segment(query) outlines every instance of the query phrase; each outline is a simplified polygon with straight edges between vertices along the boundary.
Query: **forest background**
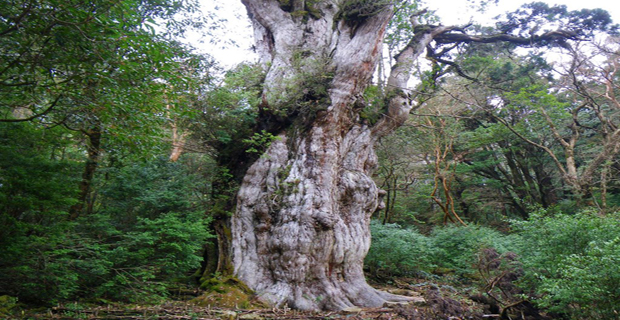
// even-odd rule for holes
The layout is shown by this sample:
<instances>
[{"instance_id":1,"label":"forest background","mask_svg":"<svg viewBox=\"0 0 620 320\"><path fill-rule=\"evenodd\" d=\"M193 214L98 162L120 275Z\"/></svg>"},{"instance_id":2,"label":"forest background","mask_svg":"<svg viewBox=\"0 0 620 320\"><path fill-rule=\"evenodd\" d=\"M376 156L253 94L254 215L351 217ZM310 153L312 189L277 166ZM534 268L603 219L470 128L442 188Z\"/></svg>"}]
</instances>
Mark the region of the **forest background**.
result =
<instances>
[{"instance_id":1,"label":"forest background","mask_svg":"<svg viewBox=\"0 0 620 320\"><path fill-rule=\"evenodd\" d=\"M246 62L225 70L213 59L178 40L188 29L220 31L224 23L216 10L202 13L193 1L46 1L4 2L1 12L0 123L0 313L9 313L29 305L50 306L69 301L155 303L167 298L179 285L211 288L205 276L218 269L210 247L215 237L214 225L231 213L227 207L238 187L224 162L256 160L275 138L272 133L255 129L264 73L259 65ZM376 144L380 164L373 179L384 191L384 206L372 218L373 242L364 267L369 277L385 283L401 276L425 282L448 283L500 310L513 312L527 303L551 315L582 319L618 318L620 271L620 186L619 73L619 41L611 18L604 10L570 10L537 2L502 17L492 27L465 23L462 28L478 34L515 31L522 35L561 26L578 26L574 41L520 48L510 43L461 44L434 56L432 47L416 69L415 98L417 103L405 125ZM405 0L389 26L382 60L391 61L413 27L408 18L424 6ZM385 112L385 71L380 63L372 84L365 90L362 120L372 124ZM430 11L421 17L428 23L439 23Z\"/></svg>"}]
</instances>

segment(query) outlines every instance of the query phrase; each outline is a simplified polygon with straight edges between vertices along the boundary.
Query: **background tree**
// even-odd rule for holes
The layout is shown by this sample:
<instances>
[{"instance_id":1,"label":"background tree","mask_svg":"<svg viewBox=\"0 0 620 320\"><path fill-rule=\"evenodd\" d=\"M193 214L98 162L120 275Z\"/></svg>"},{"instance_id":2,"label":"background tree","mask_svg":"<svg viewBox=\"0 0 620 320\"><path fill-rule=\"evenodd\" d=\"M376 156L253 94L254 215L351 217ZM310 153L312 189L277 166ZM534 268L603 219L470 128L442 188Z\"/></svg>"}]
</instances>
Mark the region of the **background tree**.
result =
<instances>
[{"instance_id":1,"label":"background tree","mask_svg":"<svg viewBox=\"0 0 620 320\"><path fill-rule=\"evenodd\" d=\"M503 125L530 147L545 153L554 165L560 179L579 206L594 205L593 188L604 180L599 180L601 169L607 171L614 158L618 151L618 143L615 138L614 101L614 67L600 59L601 64L596 66L585 61L596 60L596 54L586 54L589 50L583 49L579 50L575 49L568 52L572 62L564 66L557 65L555 69L559 78L549 84L552 74L547 79L536 76L529 76L535 81L517 82L515 86L499 91L484 92L476 97L472 94L462 102L478 107L490 117L489 121ZM527 184L533 186L533 175L543 176L542 171L535 172L529 177L513 156L514 152L504 154L508 168L514 177L522 176L521 181L514 179L512 185L522 189ZM532 195L540 204L549 204L549 199L543 196L550 187L538 184L540 196ZM512 67L510 63L505 63L503 74L509 74ZM515 175L518 169L522 174ZM489 67L484 68L493 72Z\"/></svg>"},{"instance_id":2,"label":"background tree","mask_svg":"<svg viewBox=\"0 0 620 320\"><path fill-rule=\"evenodd\" d=\"M442 86L443 93L439 96L446 97L460 108L459 114L463 128L462 137L459 148L469 151L463 159L461 173L469 172L468 176L462 178L469 186L470 190L481 190L488 195L495 194L494 199L490 198L483 200L488 204L497 203L493 209L527 218L528 207L537 204L545 207L554 204L557 198L557 187L551 184L549 169L546 164L548 155L541 150L515 139L512 132L503 126L493 115L499 115L508 122L515 123L525 122L530 123L535 120L530 109L521 107L510 108L498 107L492 115L488 113L489 108L482 108L481 105L494 105L504 96L525 87L545 83L550 79L550 67L536 54L520 58L513 55L508 48L489 44L465 54L461 63L461 71L476 75L475 81L467 79L452 79ZM540 127L532 131L544 132L544 128ZM491 51L500 53L491 55ZM544 133L539 138L545 139Z\"/></svg>"},{"instance_id":3,"label":"background tree","mask_svg":"<svg viewBox=\"0 0 620 320\"><path fill-rule=\"evenodd\" d=\"M168 286L199 267L200 257L197 253L208 235L204 210L205 185L199 179L210 178L190 161L175 166L157 160L171 146L163 139L169 118L188 116L186 101L196 83L208 79L205 75L211 63L170 37L193 22L188 19L196 7L194 2L176 1L137 2L75 1L46 1L3 2L0 8L0 45L2 52L0 63L0 134L3 142L0 163L0 219L4 227L0 237L0 294L14 296L27 303L51 304L68 299L94 298L136 301L157 300L168 294ZM154 28L169 20L166 31L155 32ZM166 105L176 107L166 115ZM113 190L123 190L126 194L121 196Z\"/></svg>"},{"instance_id":4,"label":"background tree","mask_svg":"<svg viewBox=\"0 0 620 320\"><path fill-rule=\"evenodd\" d=\"M399 132L384 138L377 143L377 154L379 161L379 167L376 173L375 180L381 189L385 192L383 200L384 205L379 204L378 211L374 214L385 224L408 220L412 217L407 213L408 208L401 208L397 207L397 203L401 203L399 195L407 197L415 190L420 178L419 173L422 159L418 159L417 145L411 138L411 133L401 129ZM382 191L379 191L379 197L382 197ZM414 130L411 126L405 129Z\"/></svg>"},{"instance_id":5,"label":"background tree","mask_svg":"<svg viewBox=\"0 0 620 320\"><path fill-rule=\"evenodd\" d=\"M1 64L0 83L0 122L9 123L32 121L53 125L61 125L83 136L87 156L77 203L70 210L71 219L75 219L84 209L94 174L106 141L115 140L114 144L125 144L131 148L152 148L160 138L162 125L166 120L161 113L165 105L164 88L174 86L176 91L167 90L167 99L174 101L176 95L186 90L190 76L177 73L183 64L197 70L204 69L205 63L167 35L162 33L155 33L156 19L180 18L182 13L191 13L197 8L194 2L141 3L127 6L120 2L66 2L61 4L53 1L31 1L23 4L8 3L3 6L0 39L4 54Z\"/></svg>"}]
</instances>

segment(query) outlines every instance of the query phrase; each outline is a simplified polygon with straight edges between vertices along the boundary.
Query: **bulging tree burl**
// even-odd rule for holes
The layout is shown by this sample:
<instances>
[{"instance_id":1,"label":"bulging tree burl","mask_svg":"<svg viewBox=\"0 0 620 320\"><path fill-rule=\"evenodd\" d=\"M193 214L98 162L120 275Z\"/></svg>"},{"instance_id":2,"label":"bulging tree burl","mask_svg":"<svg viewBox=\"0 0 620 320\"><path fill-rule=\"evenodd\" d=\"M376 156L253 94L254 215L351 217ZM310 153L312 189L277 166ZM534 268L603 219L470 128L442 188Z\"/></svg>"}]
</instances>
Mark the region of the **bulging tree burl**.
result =
<instances>
[{"instance_id":1,"label":"bulging tree burl","mask_svg":"<svg viewBox=\"0 0 620 320\"><path fill-rule=\"evenodd\" d=\"M253 24L260 61L266 72L259 111L262 129L276 136L262 156L249 167L238 190L236 208L232 218L232 250L235 275L256 292L260 299L272 305L303 309L341 309L353 306L370 307L382 306L386 301L405 301L410 299L376 290L367 284L363 272L363 260L370 246L369 220L372 213L382 205L380 191L370 176L378 165L373 146L377 139L391 132L405 121L414 103L407 88L414 60L434 41L443 45L463 43L505 41L525 45L575 37L568 33L549 32L521 37L505 33L500 36L469 36L460 28L444 26L415 27L408 44L397 54L387 82L384 107L378 119L367 119L361 112L365 105L361 95L370 82L381 50L388 23L394 12L393 1L383 0L242 0Z\"/></svg>"}]
</instances>

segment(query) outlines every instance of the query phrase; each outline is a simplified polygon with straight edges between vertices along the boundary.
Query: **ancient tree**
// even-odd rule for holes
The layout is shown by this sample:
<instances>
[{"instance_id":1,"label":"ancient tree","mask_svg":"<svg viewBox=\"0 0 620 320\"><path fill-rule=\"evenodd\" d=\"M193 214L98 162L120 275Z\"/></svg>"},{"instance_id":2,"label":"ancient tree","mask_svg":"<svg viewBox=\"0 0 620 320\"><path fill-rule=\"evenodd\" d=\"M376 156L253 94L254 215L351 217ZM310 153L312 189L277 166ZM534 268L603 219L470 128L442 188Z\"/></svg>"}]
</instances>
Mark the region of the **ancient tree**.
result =
<instances>
[{"instance_id":1,"label":"ancient tree","mask_svg":"<svg viewBox=\"0 0 620 320\"><path fill-rule=\"evenodd\" d=\"M242 0L254 26L257 50L266 73L262 90L257 132L276 135L263 153L246 171L237 195L235 212L232 218L232 249L235 274L259 295L260 299L273 305L304 309L340 309L352 306L377 307L388 301L402 301L408 299L373 289L366 283L363 272L363 261L370 244L369 220L372 213L382 206L379 189L370 177L378 162L372 146L379 138L391 132L405 121L414 103L413 94L407 88L414 60L434 43L440 46L449 46L460 43L505 41L523 45L577 37L574 33L553 31L523 37L509 33L473 36L466 34L462 28L443 26L415 26L409 42L396 56L387 83L383 109L377 119L369 119L360 112L366 106L361 94L371 81L388 23L394 12L393 2L384 0ZM436 59L443 51L429 50Z\"/></svg>"}]
</instances>

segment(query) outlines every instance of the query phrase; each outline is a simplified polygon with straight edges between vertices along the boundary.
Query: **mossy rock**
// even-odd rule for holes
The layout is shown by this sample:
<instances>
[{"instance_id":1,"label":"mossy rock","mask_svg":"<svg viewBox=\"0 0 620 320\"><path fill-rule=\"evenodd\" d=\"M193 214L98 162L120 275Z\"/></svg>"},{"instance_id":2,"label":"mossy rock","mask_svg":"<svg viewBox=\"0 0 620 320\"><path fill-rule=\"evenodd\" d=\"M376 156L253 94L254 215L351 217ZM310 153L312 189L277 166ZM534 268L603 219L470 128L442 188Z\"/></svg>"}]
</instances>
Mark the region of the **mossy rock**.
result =
<instances>
[{"instance_id":1,"label":"mossy rock","mask_svg":"<svg viewBox=\"0 0 620 320\"><path fill-rule=\"evenodd\" d=\"M232 277L214 277L203 281L200 287L207 292L192 300L192 302L200 306L206 307L237 308L247 309L252 308L264 308L266 306L257 300L253 291L250 289L242 282L236 278Z\"/></svg>"}]
</instances>

